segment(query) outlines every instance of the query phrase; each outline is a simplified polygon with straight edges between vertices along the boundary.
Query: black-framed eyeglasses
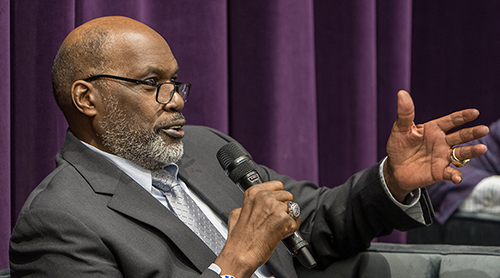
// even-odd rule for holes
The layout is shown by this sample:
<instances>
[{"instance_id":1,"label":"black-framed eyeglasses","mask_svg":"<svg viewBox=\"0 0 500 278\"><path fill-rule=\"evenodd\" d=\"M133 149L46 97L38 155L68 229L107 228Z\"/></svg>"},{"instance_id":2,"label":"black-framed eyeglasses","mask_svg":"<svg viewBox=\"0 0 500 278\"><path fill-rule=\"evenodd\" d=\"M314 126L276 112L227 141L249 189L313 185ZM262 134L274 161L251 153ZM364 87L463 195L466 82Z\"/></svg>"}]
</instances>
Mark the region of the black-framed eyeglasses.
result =
<instances>
[{"instance_id":1,"label":"black-framed eyeglasses","mask_svg":"<svg viewBox=\"0 0 500 278\"><path fill-rule=\"evenodd\" d=\"M186 103L189 94L191 85L190 83L185 83L174 81L170 81L159 83L155 82L151 80L140 80L123 77L119 76L104 74L87 77L84 81L91 82L100 78L110 78L149 86L156 87L156 101L161 104L165 104L169 103L172 99L175 92L179 93L179 94Z\"/></svg>"}]
</instances>

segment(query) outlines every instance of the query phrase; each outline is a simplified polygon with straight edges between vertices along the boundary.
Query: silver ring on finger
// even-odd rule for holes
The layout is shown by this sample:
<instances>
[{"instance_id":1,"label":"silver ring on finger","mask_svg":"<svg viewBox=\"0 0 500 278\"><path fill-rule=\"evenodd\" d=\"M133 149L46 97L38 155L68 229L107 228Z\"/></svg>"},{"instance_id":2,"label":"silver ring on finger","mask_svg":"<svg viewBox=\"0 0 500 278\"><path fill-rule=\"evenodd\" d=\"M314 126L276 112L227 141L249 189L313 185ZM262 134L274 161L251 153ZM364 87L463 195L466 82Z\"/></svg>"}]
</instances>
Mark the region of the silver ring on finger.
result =
<instances>
[{"instance_id":1,"label":"silver ring on finger","mask_svg":"<svg viewBox=\"0 0 500 278\"><path fill-rule=\"evenodd\" d=\"M294 202L287 201L288 209L288 213L294 220L298 218L300 215L300 208L298 204Z\"/></svg>"}]
</instances>

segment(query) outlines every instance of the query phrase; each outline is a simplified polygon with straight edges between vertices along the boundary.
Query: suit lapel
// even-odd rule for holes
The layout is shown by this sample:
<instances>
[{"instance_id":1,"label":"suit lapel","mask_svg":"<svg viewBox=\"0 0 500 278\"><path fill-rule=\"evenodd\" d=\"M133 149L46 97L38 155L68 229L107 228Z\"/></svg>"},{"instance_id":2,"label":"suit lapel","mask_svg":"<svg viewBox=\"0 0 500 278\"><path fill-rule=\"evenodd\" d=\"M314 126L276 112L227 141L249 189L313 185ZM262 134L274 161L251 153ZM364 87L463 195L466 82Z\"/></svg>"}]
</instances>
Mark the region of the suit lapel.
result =
<instances>
[{"instance_id":1,"label":"suit lapel","mask_svg":"<svg viewBox=\"0 0 500 278\"><path fill-rule=\"evenodd\" d=\"M216 256L186 225L141 187L133 181L129 181L130 177L126 176L121 181L109 203L108 207L144 223L156 228L161 231L171 239L174 243L195 266L202 272L215 260Z\"/></svg>"},{"instance_id":2,"label":"suit lapel","mask_svg":"<svg viewBox=\"0 0 500 278\"><path fill-rule=\"evenodd\" d=\"M63 153L63 157L74 166L89 183L97 194L101 194L112 195L107 207L120 213L144 223L157 229L169 237L182 253L202 272L215 260L216 256L187 226L131 178L120 170L114 165L98 154L84 146L72 135L68 137Z\"/></svg>"}]
</instances>

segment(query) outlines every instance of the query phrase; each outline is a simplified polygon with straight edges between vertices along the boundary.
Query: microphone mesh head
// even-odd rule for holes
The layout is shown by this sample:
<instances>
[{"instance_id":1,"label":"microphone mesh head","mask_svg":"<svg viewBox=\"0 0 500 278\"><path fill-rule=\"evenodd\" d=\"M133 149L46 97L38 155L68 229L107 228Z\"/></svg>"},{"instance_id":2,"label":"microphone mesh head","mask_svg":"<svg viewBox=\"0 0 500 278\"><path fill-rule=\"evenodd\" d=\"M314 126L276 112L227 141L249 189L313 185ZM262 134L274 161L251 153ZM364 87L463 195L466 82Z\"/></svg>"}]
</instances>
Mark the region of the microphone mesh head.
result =
<instances>
[{"instance_id":1,"label":"microphone mesh head","mask_svg":"<svg viewBox=\"0 0 500 278\"><path fill-rule=\"evenodd\" d=\"M248 156L251 160L251 156L249 154L239 143L235 142L230 142L222 147L217 153L217 158L221 166L224 170L228 170L229 165L236 159L239 157L244 156Z\"/></svg>"},{"instance_id":2,"label":"microphone mesh head","mask_svg":"<svg viewBox=\"0 0 500 278\"><path fill-rule=\"evenodd\" d=\"M256 166L249 154L239 143L235 142L230 142L222 147L217 153L217 157L221 166L226 172L228 176L233 182L238 183L238 181L249 173L255 170Z\"/></svg>"}]
</instances>

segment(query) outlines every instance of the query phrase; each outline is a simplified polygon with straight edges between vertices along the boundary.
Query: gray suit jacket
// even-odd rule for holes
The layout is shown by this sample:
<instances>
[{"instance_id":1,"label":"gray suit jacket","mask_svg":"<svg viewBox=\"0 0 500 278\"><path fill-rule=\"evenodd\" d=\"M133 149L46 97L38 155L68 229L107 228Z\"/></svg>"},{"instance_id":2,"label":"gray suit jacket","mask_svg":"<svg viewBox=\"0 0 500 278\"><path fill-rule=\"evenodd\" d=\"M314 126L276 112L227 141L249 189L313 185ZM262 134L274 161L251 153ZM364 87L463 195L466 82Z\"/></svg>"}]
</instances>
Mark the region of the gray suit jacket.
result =
<instances>
[{"instance_id":1,"label":"gray suit jacket","mask_svg":"<svg viewBox=\"0 0 500 278\"><path fill-rule=\"evenodd\" d=\"M58 166L33 192L25 203L11 237L10 250L12 277L28 276L65 277L215 277L219 276L206 268L215 260L215 256L197 236L169 211L133 180L104 158L86 147L69 132L64 147L56 157ZM307 239L320 266L325 266L334 261L354 254L368 247L372 238L396 228L404 230L422 225L401 211L386 195L380 182L377 165L355 175L345 184L334 189L320 188L308 182L298 182L286 176L282 176L263 166L257 168L264 180L282 180L286 189L294 193L294 200L300 204L302 217L301 234ZM185 154L179 163L179 175L194 192L202 199L226 222L230 212L242 204L243 194L225 175L216 158L216 152L225 144L233 139L222 133L206 127L186 126ZM283 245L279 244L266 266L278 277L297 277L293 265L293 260ZM430 222L431 212L425 190L421 202L426 220Z\"/></svg>"}]
</instances>

